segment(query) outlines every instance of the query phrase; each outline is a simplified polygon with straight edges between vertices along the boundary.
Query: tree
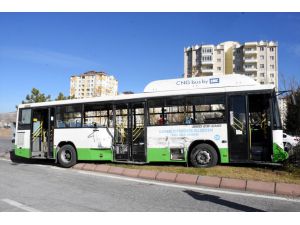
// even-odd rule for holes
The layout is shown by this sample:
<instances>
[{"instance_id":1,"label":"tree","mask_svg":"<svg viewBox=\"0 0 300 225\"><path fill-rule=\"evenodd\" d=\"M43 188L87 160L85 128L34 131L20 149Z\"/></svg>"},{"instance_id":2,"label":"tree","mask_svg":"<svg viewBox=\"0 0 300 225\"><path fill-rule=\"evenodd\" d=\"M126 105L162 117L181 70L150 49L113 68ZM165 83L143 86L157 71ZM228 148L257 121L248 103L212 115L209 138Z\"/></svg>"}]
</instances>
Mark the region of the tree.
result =
<instances>
[{"instance_id":1,"label":"tree","mask_svg":"<svg viewBox=\"0 0 300 225\"><path fill-rule=\"evenodd\" d=\"M55 100L57 101L70 99L74 99L75 98L74 94L73 96L63 96L65 95L61 92L59 92L59 94L57 98Z\"/></svg>"},{"instance_id":2,"label":"tree","mask_svg":"<svg viewBox=\"0 0 300 225\"><path fill-rule=\"evenodd\" d=\"M134 94L134 92L132 91L124 91L123 94Z\"/></svg>"},{"instance_id":3,"label":"tree","mask_svg":"<svg viewBox=\"0 0 300 225\"><path fill-rule=\"evenodd\" d=\"M292 94L288 95L287 98L288 102L287 103L287 114L285 122L286 124L286 131L294 135L299 135L300 133L300 86L298 86L298 88L292 92L295 98L296 104L295 106L292 102Z\"/></svg>"},{"instance_id":4,"label":"tree","mask_svg":"<svg viewBox=\"0 0 300 225\"><path fill-rule=\"evenodd\" d=\"M38 89L34 88L32 88L31 92L32 93L27 95L25 100L22 101L22 104L30 103L43 102L51 101L51 96L49 95L46 96L45 94L40 92Z\"/></svg>"}]
</instances>

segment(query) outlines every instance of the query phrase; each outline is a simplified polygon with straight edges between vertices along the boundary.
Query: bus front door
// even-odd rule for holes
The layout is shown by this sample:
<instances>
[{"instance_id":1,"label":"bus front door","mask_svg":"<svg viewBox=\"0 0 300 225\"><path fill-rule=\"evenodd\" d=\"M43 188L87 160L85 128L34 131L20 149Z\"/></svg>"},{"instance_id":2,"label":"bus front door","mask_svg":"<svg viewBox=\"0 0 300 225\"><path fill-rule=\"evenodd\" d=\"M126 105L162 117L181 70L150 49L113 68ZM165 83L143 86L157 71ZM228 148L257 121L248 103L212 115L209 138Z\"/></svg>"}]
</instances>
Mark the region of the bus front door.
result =
<instances>
[{"instance_id":1,"label":"bus front door","mask_svg":"<svg viewBox=\"0 0 300 225\"><path fill-rule=\"evenodd\" d=\"M122 104L115 105L115 124L114 147L114 157L116 161L124 161L145 162L146 157L145 154L145 147L144 140L145 136L144 121L144 103L126 103Z\"/></svg>"},{"instance_id":2,"label":"bus front door","mask_svg":"<svg viewBox=\"0 0 300 225\"><path fill-rule=\"evenodd\" d=\"M229 118L229 146L230 162L236 162L248 160L248 131L247 119L248 117L246 111L247 110L246 105L246 96L242 95L230 95L229 98L229 114L228 112Z\"/></svg>"},{"instance_id":3,"label":"bus front door","mask_svg":"<svg viewBox=\"0 0 300 225\"><path fill-rule=\"evenodd\" d=\"M34 109L33 112L32 124L31 133L31 153L32 157L51 158L53 158L53 142L54 120L54 108L46 108L42 109Z\"/></svg>"}]
</instances>

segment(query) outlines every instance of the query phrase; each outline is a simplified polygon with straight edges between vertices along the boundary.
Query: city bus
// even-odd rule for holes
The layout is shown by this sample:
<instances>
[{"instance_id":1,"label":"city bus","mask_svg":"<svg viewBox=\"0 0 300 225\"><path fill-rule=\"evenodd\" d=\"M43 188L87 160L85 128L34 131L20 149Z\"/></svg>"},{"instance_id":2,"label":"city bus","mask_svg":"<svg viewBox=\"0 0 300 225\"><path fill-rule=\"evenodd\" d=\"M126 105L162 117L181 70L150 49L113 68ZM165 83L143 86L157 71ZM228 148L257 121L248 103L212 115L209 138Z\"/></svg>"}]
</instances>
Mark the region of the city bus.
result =
<instances>
[{"instance_id":1,"label":"city bus","mask_svg":"<svg viewBox=\"0 0 300 225\"><path fill-rule=\"evenodd\" d=\"M154 81L149 83L142 93L107 96L38 103L32 103L22 104L18 106L14 152L15 157L47 159L53 159L63 167L71 167L79 161L103 161L141 164L150 163L184 163L189 166L198 167L211 167L217 164L240 163L279 163L287 159L288 155L283 146L283 133L277 101L277 94L274 85L268 84L260 84L249 77L242 75L225 75L223 76L212 76L163 80Z\"/></svg>"}]
</instances>

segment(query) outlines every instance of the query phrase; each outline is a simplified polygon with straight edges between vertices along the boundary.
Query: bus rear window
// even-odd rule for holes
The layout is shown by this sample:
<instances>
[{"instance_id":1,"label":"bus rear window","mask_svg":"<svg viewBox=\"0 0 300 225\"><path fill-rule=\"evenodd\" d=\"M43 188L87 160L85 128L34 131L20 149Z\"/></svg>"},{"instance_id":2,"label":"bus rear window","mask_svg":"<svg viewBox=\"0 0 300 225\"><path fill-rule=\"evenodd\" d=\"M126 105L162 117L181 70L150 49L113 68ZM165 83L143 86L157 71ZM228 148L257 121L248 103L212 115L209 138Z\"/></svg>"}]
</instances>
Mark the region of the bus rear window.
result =
<instances>
[{"instance_id":1,"label":"bus rear window","mask_svg":"<svg viewBox=\"0 0 300 225\"><path fill-rule=\"evenodd\" d=\"M21 130L25 130L30 129L31 119L31 109L20 109L19 113L18 124L18 129Z\"/></svg>"}]
</instances>

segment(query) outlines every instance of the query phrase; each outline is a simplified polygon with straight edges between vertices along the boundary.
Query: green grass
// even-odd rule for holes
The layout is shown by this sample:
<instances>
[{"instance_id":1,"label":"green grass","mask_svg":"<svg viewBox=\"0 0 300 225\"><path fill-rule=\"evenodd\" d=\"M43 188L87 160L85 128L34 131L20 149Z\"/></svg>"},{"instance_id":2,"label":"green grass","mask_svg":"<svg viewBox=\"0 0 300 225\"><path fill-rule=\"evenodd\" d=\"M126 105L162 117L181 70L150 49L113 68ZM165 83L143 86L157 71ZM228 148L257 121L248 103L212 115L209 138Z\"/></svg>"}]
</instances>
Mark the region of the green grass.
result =
<instances>
[{"instance_id":1,"label":"green grass","mask_svg":"<svg viewBox=\"0 0 300 225\"><path fill-rule=\"evenodd\" d=\"M213 176L231 178L253 180L263 181L276 182L291 183L300 184L300 168L290 167L276 167L248 166L227 166L229 165L223 166L223 165L210 168L200 168L186 167L183 165L135 165L124 164L110 163L110 165L114 166L127 168L134 169L139 169L160 171L176 173L194 174L197 175Z\"/></svg>"}]
</instances>

